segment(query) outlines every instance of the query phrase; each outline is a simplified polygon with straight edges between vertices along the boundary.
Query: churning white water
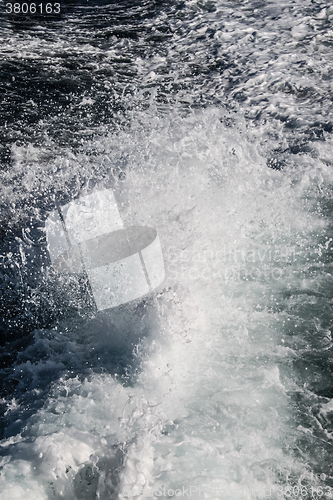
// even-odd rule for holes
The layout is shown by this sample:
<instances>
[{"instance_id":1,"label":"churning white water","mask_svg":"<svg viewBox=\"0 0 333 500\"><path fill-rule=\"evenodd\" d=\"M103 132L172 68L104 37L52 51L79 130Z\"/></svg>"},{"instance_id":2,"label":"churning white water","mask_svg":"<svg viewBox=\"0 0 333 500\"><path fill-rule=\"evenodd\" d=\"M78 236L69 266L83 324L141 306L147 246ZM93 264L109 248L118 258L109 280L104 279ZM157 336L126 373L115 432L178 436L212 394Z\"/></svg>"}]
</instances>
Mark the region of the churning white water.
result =
<instances>
[{"instance_id":1,"label":"churning white water","mask_svg":"<svg viewBox=\"0 0 333 500\"><path fill-rule=\"evenodd\" d=\"M77 7L54 25L41 23L26 28L0 17L4 76L1 84L6 94L1 113L6 147L1 147L1 325L4 340L1 345L2 407L0 481L0 500L106 500L170 498L219 500L329 498L333 496L332 285L332 88L332 8L328 2L292 1L279 2L230 1L200 2L101 3L91 18L87 6ZM52 269L46 247L45 220L56 206L105 188L113 190L124 226L147 226L157 229L165 261L166 279L153 293L118 308L97 312L85 277L63 275Z\"/></svg>"},{"instance_id":2,"label":"churning white water","mask_svg":"<svg viewBox=\"0 0 333 500\"><path fill-rule=\"evenodd\" d=\"M46 359L17 362L15 370L31 378L29 398L39 398L38 379L62 372L71 357L78 373L89 363L92 372L84 378L62 375L55 379L42 407L21 425L14 421L18 406L14 398L6 410L19 430L3 441L4 453L1 476L2 498L61 499L184 497L199 498L281 498L292 486L295 494L303 486L304 497L319 487L305 451L297 455L298 443L313 430L300 422L293 397L300 391L307 392L306 384L300 386L292 367L301 340L288 339L289 322L298 322L286 308L286 293L295 300L320 288L320 277L315 281L307 275L308 258L331 244L326 234L328 222L314 210L311 199L332 177L326 165L311 162L301 171L268 170L255 142L251 143L241 122L229 129L223 125L223 113L212 108L186 118L179 117L156 119L152 127L134 124L133 130L106 137L95 145L105 152L93 161L113 163L120 150L130 158L125 179L115 182L114 189L122 201L120 209L125 224L149 225L158 229L164 253L167 277L162 287L145 301L116 313L110 310L77 325L68 318L52 328L35 331L31 357L43 349ZM125 383L116 373L108 373L112 351L119 348L135 350L129 382ZM79 172L89 160L82 155L74 168Z\"/></svg>"}]
</instances>

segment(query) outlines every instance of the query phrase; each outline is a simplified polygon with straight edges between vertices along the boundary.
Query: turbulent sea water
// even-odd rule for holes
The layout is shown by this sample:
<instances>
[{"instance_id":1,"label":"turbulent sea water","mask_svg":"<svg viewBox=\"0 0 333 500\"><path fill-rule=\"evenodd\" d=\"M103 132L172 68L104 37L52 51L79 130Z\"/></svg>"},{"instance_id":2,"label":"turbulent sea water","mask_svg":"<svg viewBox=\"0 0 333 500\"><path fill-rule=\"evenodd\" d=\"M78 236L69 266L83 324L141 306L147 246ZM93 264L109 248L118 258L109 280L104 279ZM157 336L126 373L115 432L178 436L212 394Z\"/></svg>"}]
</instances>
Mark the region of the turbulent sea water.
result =
<instances>
[{"instance_id":1,"label":"turbulent sea water","mask_svg":"<svg viewBox=\"0 0 333 500\"><path fill-rule=\"evenodd\" d=\"M0 147L1 413L0 500L95 500L177 498L236 500L333 498L332 222L333 150L333 6L328 0L257 0L83 1L61 3L61 16L7 16L1 3L0 28L1 143ZM164 256L166 275L163 285L145 297L113 309L97 313L85 278L60 274L51 267L45 235L45 220L52 210L87 193L113 188L125 226L140 225L157 228Z\"/></svg>"}]
</instances>

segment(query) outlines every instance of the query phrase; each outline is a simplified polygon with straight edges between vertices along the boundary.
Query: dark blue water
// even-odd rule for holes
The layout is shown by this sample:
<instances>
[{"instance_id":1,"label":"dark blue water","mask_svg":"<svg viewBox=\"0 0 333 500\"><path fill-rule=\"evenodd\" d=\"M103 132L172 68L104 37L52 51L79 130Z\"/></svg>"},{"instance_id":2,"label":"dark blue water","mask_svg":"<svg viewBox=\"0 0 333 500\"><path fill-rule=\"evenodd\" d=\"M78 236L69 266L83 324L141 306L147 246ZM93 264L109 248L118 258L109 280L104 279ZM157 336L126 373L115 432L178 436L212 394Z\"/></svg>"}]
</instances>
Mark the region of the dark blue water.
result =
<instances>
[{"instance_id":1,"label":"dark blue water","mask_svg":"<svg viewBox=\"0 0 333 500\"><path fill-rule=\"evenodd\" d=\"M234 499L257 498L329 498L333 495L332 432L333 399L332 372L332 149L333 8L328 1L192 1L60 2L60 15L8 15L2 3L0 16L1 158L0 298L2 443L0 498L83 499L181 497ZM51 210L84 194L107 187L115 191L124 225L147 225L159 230L167 276L162 288L137 301L98 314L86 278L59 274L50 265L44 223Z\"/></svg>"}]
</instances>

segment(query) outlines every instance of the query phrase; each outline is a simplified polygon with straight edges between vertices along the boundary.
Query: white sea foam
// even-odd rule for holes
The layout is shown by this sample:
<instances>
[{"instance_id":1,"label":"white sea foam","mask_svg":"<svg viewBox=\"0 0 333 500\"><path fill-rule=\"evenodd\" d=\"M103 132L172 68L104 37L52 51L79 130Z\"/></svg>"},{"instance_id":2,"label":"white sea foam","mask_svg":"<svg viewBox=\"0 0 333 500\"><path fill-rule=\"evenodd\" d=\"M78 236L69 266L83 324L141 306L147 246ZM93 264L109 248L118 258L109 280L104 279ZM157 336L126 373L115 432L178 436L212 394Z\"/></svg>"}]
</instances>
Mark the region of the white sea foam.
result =
<instances>
[{"instance_id":1,"label":"white sea foam","mask_svg":"<svg viewBox=\"0 0 333 500\"><path fill-rule=\"evenodd\" d=\"M19 353L12 372L5 372L5 384L17 384L16 392L4 399L6 429L1 451L0 500L65 500L179 498L236 500L291 497L314 498L323 484L331 491L332 400L318 394L329 394L332 278L330 267L332 234L328 221L331 200L333 146L331 137L332 11L329 2L308 0L256 2L204 2L200 1L172 2L152 16L145 16L146 3L131 7L131 15L110 4L111 14L124 16L138 38L111 36L103 22L92 30L88 15L68 14L64 28L36 25L30 34L13 31L7 23L0 35L0 51L8 72L17 65L21 72L4 83L13 100L14 122L5 120L2 131L10 141L12 165L0 171L1 219L14 230L17 245L0 256L6 279L14 269L22 286L38 268L39 275L26 307L42 309L43 303L64 310L51 326L35 329L31 343ZM78 279L56 278L35 256L44 249L27 226L43 225L56 200L64 204L92 190L113 187L124 225L144 225L158 229L167 273L165 284L144 301L95 315ZM65 101L57 102L58 90L46 85L45 94L26 88L32 78L44 85L52 73L66 86L74 75L81 83L91 78L91 90L67 92ZM22 126L24 143L16 121L39 112L39 120ZM168 38L160 45L149 40L161 27ZM268 158L285 169L278 172L265 166ZM112 130L103 114L112 113ZM29 71L37 67L41 80Z\"/></svg>"},{"instance_id":2,"label":"white sea foam","mask_svg":"<svg viewBox=\"0 0 333 500\"><path fill-rule=\"evenodd\" d=\"M44 346L48 361L24 362L16 368L31 371L37 389L29 397L38 397L38 382L45 375L53 384L42 408L23 422L19 433L2 442L5 451L0 479L2 500L15 498L44 499L142 498L182 496L234 499L247 498L278 498L277 484L287 485L290 474L302 480L308 471L307 457L296 457L294 451L301 430L293 425L291 394L298 390L289 367L296 354L283 340L287 316L279 307L284 289L308 289L313 285L304 282L305 254L315 248L317 234L324 235L327 224L324 218L311 213L309 199L314 185L322 186L332 178L327 164L298 158L304 170L279 172L267 168L255 142L251 142L241 121L232 129L221 124L222 112L212 108L185 118L178 116L160 118L141 115L133 117L132 130L96 139L94 145L101 153L93 159L92 175L99 171L104 174L105 157L112 166L123 153L128 157L125 180L113 180L124 224L150 225L157 228L165 255L167 275L164 285L152 298L147 312L136 319L136 308L130 309L114 337L115 313L111 311L77 329L70 320L64 320L58 329L35 333L36 346ZM110 370L106 357L121 344L135 350L135 371L128 385ZM242 263L242 270L265 267L270 273L260 276L228 273L230 261L216 258L220 249L226 249L252 255ZM87 172L92 160L83 153L68 164L60 158L55 162L65 175L58 178L59 188L66 186L66 179ZM70 365L82 373L88 360L91 372L87 379L60 377L71 357ZM288 259L276 262L267 250L278 248ZM205 250L210 252L209 262L194 258ZM101 178L99 186L110 183ZM17 408L7 408L13 416ZM49 371L41 369L51 363ZM121 338L123 330L128 339Z\"/></svg>"}]
</instances>

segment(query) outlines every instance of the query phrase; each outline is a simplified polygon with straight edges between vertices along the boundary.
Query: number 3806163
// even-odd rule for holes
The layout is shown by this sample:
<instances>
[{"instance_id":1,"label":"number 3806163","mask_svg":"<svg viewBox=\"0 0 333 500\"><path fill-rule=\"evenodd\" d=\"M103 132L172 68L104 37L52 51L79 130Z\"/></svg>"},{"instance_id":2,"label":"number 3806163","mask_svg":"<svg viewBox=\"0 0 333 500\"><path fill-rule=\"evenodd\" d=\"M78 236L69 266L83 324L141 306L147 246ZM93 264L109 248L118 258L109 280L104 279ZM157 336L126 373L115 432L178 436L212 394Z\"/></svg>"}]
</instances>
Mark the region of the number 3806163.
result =
<instances>
[{"instance_id":1,"label":"number 3806163","mask_svg":"<svg viewBox=\"0 0 333 500\"><path fill-rule=\"evenodd\" d=\"M40 3L22 2L24 3L18 2L7 2L6 5L6 13L9 14L59 14L61 11L61 7L60 3Z\"/></svg>"}]
</instances>

